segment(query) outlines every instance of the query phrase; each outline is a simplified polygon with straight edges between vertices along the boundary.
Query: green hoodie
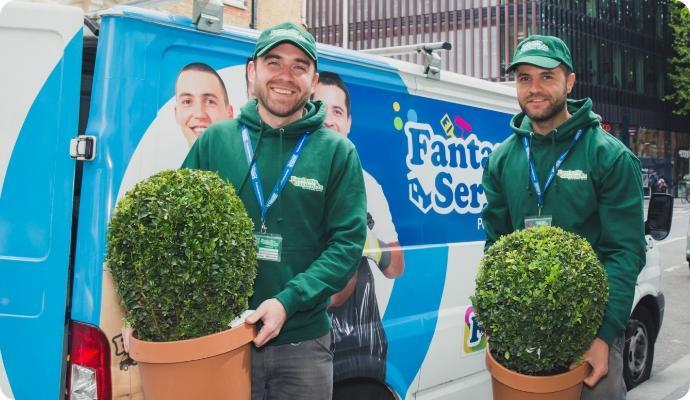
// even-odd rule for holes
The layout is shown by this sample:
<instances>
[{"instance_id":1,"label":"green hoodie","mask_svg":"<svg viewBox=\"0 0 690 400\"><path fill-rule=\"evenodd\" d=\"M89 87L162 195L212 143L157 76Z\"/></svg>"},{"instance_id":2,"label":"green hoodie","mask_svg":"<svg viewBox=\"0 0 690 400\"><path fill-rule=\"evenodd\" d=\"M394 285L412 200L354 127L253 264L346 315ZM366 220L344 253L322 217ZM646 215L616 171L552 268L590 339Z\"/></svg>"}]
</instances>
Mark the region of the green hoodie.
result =
<instances>
[{"instance_id":1,"label":"green hoodie","mask_svg":"<svg viewBox=\"0 0 690 400\"><path fill-rule=\"evenodd\" d=\"M514 134L504 141L490 156L483 175L483 185L487 200L482 220L487 236L487 248L501 236L523 228L525 217L538 215L536 197L528 173L528 162L522 138L527 137L531 143L531 156L534 160L542 191L549 172L559 156L570 146L577 131L583 128L583 133L561 166L555 178L545 193L543 215L552 215L552 224L582 236L589 241L606 268L609 284L609 296L603 324L597 335L609 344L625 330L631 309L637 276L645 263L647 249L644 234L642 180L639 160L619 140L600 128L597 116L591 111L592 103L590 99L576 101L568 100L568 109L572 116L556 129L545 136L532 133L530 119L523 113L518 114L510 121Z\"/></svg>"},{"instance_id":2,"label":"green hoodie","mask_svg":"<svg viewBox=\"0 0 690 400\"><path fill-rule=\"evenodd\" d=\"M266 223L268 233L282 235L282 261L276 262L259 260L253 295L248 303L253 310L266 299L275 298L281 302L287 313L287 320L280 333L270 344L282 344L313 339L324 335L330 331L330 319L326 312L331 295L342 289L352 275L361 256L366 234L366 201L361 165L354 146L348 139L322 126L327 111L321 102L308 102L302 119L276 130L263 122L257 112L257 100L251 100L242 107L239 118L216 123L208 128L195 143L184 162L182 167L216 171L235 187L258 231L261 225L261 214L251 181L241 133L242 124L248 128L258 171L266 202L296 144L304 133L310 133L287 184L275 203L267 210Z\"/></svg>"}]
</instances>

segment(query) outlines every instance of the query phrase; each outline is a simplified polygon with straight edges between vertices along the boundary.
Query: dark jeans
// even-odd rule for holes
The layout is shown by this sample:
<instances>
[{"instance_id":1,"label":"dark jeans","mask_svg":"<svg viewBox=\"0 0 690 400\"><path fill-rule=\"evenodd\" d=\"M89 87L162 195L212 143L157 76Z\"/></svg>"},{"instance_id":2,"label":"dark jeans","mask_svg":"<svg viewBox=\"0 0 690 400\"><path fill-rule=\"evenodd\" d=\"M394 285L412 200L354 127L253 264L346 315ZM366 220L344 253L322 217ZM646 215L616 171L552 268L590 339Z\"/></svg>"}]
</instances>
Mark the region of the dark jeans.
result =
<instances>
[{"instance_id":1,"label":"dark jeans","mask_svg":"<svg viewBox=\"0 0 690 400\"><path fill-rule=\"evenodd\" d=\"M586 385L584 385L581 397L581 400L625 400L627 392L623 376L623 337L618 337L613 341L609 351L609 359L608 374L601 379L594 388L590 388Z\"/></svg>"},{"instance_id":2,"label":"dark jeans","mask_svg":"<svg viewBox=\"0 0 690 400\"><path fill-rule=\"evenodd\" d=\"M252 400L328 400L332 399L333 375L333 350L331 332L319 338L302 342L271 346L265 346L259 349L253 347L252 356Z\"/></svg>"}]
</instances>

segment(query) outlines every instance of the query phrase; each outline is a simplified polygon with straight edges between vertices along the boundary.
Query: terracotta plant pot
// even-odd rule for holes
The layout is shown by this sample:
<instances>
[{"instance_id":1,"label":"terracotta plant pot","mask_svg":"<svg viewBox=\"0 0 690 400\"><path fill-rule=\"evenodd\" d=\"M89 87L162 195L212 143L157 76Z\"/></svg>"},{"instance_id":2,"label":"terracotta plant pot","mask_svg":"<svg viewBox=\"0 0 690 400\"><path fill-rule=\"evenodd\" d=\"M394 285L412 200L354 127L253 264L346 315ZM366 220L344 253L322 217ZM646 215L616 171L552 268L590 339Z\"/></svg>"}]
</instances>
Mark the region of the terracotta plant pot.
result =
<instances>
[{"instance_id":1,"label":"terracotta plant pot","mask_svg":"<svg viewBox=\"0 0 690 400\"><path fill-rule=\"evenodd\" d=\"M133 337L130 340L130 357L138 362L144 394L147 400L217 399L248 400L251 396L251 342L256 335L254 325L244 324L219 333L189 340L166 342L152 342L140 341Z\"/></svg>"},{"instance_id":2,"label":"terracotta plant pot","mask_svg":"<svg viewBox=\"0 0 690 400\"><path fill-rule=\"evenodd\" d=\"M486 365L492 377L493 400L579 400L584 379L589 373L591 368L587 362L570 371L556 375L548 376L538 376L524 375L505 368L495 360L487 347L486 354Z\"/></svg>"}]
</instances>

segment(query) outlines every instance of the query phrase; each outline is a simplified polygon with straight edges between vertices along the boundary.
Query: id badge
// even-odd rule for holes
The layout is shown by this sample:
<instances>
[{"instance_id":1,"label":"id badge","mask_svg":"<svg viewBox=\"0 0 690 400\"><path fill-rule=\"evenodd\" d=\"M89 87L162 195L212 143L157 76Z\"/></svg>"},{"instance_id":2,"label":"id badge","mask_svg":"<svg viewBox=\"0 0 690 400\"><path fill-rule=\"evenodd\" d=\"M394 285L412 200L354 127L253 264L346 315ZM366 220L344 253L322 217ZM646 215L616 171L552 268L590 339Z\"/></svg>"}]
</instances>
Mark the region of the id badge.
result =
<instances>
[{"instance_id":1,"label":"id badge","mask_svg":"<svg viewBox=\"0 0 690 400\"><path fill-rule=\"evenodd\" d=\"M266 234L256 233L254 234L257 245L257 258L261 260L279 262L281 261L282 243L282 236L275 234Z\"/></svg>"},{"instance_id":2,"label":"id badge","mask_svg":"<svg viewBox=\"0 0 690 400\"><path fill-rule=\"evenodd\" d=\"M552 226L552 216L548 215L543 215L541 216L530 216L526 217L524 221L525 229L528 229L533 227L546 226Z\"/></svg>"}]
</instances>

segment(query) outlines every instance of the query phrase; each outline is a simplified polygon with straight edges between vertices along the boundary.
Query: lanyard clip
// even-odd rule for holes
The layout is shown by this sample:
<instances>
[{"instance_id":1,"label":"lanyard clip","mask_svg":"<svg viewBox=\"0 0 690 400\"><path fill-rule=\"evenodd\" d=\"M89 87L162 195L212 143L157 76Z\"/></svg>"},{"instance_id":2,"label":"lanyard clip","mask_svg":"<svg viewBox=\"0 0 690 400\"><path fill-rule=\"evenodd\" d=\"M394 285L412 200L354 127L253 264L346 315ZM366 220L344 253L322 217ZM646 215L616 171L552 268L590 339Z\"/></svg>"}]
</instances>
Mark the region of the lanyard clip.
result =
<instances>
[{"instance_id":1,"label":"lanyard clip","mask_svg":"<svg viewBox=\"0 0 690 400\"><path fill-rule=\"evenodd\" d=\"M267 228L265 224L265 221L262 221L260 231L261 234L266 234L267 232Z\"/></svg>"},{"instance_id":2,"label":"lanyard clip","mask_svg":"<svg viewBox=\"0 0 690 400\"><path fill-rule=\"evenodd\" d=\"M541 218L542 214L542 209L544 208L540 205L539 207L538 205L538 216L540 216Z\"/></svg>"}]
</instances>

